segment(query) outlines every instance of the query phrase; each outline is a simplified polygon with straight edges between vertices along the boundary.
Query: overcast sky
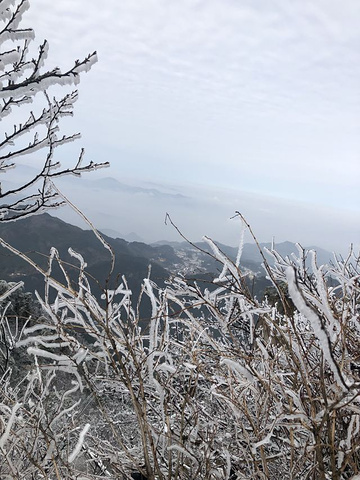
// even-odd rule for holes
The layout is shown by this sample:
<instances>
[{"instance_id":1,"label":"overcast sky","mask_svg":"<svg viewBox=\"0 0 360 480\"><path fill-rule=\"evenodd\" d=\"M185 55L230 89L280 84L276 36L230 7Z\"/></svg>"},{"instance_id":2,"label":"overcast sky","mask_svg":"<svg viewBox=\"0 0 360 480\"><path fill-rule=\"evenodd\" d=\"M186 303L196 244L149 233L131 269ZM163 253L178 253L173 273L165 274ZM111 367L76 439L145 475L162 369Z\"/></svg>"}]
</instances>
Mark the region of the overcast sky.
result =
<instances>
[{"instance_id":1,"label":"overcast sky","mask_svg":"<svg viewBox=\"0 0 360 480\"><path fill-rule=\"evenodd\" d=\"M99 60L90 72L82 77L73 128L82 132L81 144L86 148L87 156L95 161L110 160L112 165L105 175L129 181L136 179L166 185L213 190L215 197L225 190L228 211L223 210L227 220L235 210L250 211L245 198L258 198L265 211L273 208L270 216L275 224L269 225L269 214L258 212L254 223L263 226L262 236L278 234L275 214L298 217L298 230L307 233L317 225L320 244L334 236L334 248L342 242L359 242L360 232L360 2L356 0L163 0L64 0L60 1L30 0L31 7L24 17L23 27L27 23L35 29L37 42L48 39L50 46L48 66L70 67L73 60L97 49ZM288 238L293 241L295 232L289 231ZM304 224L304 211L310 216ZM194 222L199 222L194 209Z\"/></svg>"}]
</instances>

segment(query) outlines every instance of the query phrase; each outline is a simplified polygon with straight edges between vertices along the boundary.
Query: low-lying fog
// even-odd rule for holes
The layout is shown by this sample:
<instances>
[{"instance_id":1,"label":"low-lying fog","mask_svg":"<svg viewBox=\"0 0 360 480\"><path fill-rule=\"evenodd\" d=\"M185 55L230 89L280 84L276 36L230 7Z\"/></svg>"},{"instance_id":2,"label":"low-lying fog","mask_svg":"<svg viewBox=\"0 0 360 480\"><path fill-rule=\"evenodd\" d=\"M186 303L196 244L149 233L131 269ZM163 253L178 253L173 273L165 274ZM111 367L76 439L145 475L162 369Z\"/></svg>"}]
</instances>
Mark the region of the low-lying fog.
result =
<instances>
[{"instance_id":1,"label":"low-lying fog","mask_svg":"<svg viewBox=\"0 0 360 480\"><path fill-rule=\"evenodd\" d=\"M319 246L335 252L346 253L351 242L358 246L360 234L360 225L358 211L342 211L324 206L292 202L286 199L272 197L254 193L192 184L184 185L167 185L159 183L132 179L113 178L109 168L84 175L80 178L69 176L57 179L56 183L62 191L89 219L98 229L111 236L151 243L160 240L182 240L177 231L168 221L165 225L166 212L170 215L172 220L186 237L193 241L199 241L204 234L224 244L236 246L239 238L240 222L238 218L230 219L239 210L251 225L259 241L269 242L274 237L276 243L287 240L300 243L304 246ZM12 184L15 177L17 182L21 182L35 171L32 167L19 166L3 176L3 189ZM66 221L84 228L88 228L82 219L68 207L64 207L51 212ZM252 240L248 234L246 241Z\"/></svg>"}]
</instances>

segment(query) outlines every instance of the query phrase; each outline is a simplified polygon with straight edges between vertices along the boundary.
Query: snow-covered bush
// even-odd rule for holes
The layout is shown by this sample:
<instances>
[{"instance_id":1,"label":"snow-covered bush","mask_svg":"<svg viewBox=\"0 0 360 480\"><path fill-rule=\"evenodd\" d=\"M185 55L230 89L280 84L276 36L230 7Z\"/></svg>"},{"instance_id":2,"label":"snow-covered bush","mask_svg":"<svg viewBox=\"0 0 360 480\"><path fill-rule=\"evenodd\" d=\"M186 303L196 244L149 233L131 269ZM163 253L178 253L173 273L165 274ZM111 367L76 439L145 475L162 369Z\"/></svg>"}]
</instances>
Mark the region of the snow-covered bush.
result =
<instances>
[{"instance_id":1,"label":"snow-covered bush","mask_svg":"<svg viewBox=\"0 0 360 480\"><path fill-rule=\"evenodd\" d=\"M58 260L56 251L52 251L50 268L45 273L45 294L39 299L46 314L42 323L25 331L17 346L28 346L28 353L34 356L37 376L48 370L55 378L60 375L58 390L71 401L72 423L65 424L72 434L80 429L79 422L89 426L73 456L78 455L72 466L85 474L116 478L136 470L153 479L214 479L241 478L248 479L277 478L280 474L285 478L349 479L359 474L359 326L359 258L352 253L347 260L335 258L332 266L317 266L315 252L299 250L298 258L283 258L274 251L275 267L266 267L274 286L286 284L296 309L284 307L281 314L276 307L252 298L247 289L241 271L240 254L236 263L231 262L210 239L206 239L223 268L211 291L189 283L183 278L173 278L165 288L159 289L149 278L145 279L137 310L132 307L131 294L124 278L115 291L105 290L101 302L90 291L84 259L72 252L79 263L78 285L76 291L67 280L65 270L63 285L51 278L51 269ZM151 318L141 319L138 313L141 301L151 305ZM56 301L49 302L51 290L56 292ZM53 433L55 445L64 441ZM66 383L74 382L73 395ZM48 457L44 449L39 464ZM308 268L307 256L313 259Z\"/></svg>"}]
</instances>

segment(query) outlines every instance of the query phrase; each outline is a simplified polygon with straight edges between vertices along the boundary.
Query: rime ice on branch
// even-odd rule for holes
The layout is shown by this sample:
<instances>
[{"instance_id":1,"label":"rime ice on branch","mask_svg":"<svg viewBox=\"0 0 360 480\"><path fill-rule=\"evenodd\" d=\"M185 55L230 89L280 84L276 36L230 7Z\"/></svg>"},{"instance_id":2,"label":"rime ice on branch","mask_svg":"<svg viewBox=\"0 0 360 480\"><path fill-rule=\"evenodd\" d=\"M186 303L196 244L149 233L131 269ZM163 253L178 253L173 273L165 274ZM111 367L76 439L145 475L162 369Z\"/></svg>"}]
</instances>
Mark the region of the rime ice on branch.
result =
<instances>
[{"instance_id":1,"label":"rime ice on branch","mask_svg":"<svg viewBox=\"0 0 360 480\"><path fill-rule=\"evenodd\" d=\"M79 83L81 74L88 71L97 60L96 51L81 61L77 60L71 68L63 71L58 67L47 71L45 65L49 48L47 40L40 45L36 58L30 58L29 47L35 36L32 28L19 28L23 15L30 6L27 0L16 1L0 0L0 44L1 48L0 59L0 119L3 136L0 140L0 173L10 175L9 170L15 168L19 157L26 155L29 160L40 150L44 157L42 166L36 174L22 185L14 187L0 189L0 221L11 221L61 205L64 201L54 188L51 181L57 177L68 174L77 175L107 165L107 163L99 164L93 162L83 163L83 149L74 165L69 167L64 167L54 158L56 148L79 138L81 134L61 135L59 125L62 118L73 115L73 107L78 95L76 90L67 94L60 98L52 98L48 92L49 87L75 85ZM21 107L22 119L16 123L10 120L12 112L19 119L19 112L15 112L14 107Z\"/></svg>"}]
</instances>

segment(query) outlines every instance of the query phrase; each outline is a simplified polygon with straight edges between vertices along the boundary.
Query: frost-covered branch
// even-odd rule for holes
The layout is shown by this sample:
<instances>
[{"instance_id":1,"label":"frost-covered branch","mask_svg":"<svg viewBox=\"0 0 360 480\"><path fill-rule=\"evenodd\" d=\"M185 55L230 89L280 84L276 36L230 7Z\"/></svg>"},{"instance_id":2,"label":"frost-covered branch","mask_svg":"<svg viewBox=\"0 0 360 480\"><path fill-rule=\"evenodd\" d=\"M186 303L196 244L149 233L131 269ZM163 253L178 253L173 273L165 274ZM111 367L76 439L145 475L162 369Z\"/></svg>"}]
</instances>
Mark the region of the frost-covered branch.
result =
<instances>
[{"instance_id":1,"label":"frost-covered branch","mask_svg":"<svg viewBox=\"0 0 360 480\"><path fill-rule=\"evenodd\" d=\"M18 344L34 355L40 372L52 371L56 376L67 375L78 386L71 391L85 397L54 413L52 425L58 425L70 412L76 419L76 411L82 408L83 429L86 422L92 426L84 448L77 448L81 439L75 435L72 451L87 456L89 464L97 467L103 476L129 475L131 471L141 472L149 478L240 478L255 479L283 475L306 480L310 472L317 478L342 478L343 472L358 474L357 457L360 446L360 420L358 360L359 336L353 333L359 329L358 303L359 279L357 262L319 267L313 262L312 269L303 269L306 252L299 248L299 257L287 259L273 252L276 262L272 270L273 279L287 284L295 305L291 316L278 312L277 307L250 297L241 278L241 254L234 264L212 244L213 253L223 265L223 272L211 288L203 289L183 278L172 278L163 289L146 277L138 302L148 304L148 319L141 319L124 278L115 290L104 291L102 301L94 296L87 278L85 261L73 251L73 258L79 262L79 274L76 288L69 281L63 264L64 282L52 281L52 267L60 260L54 252L45 275L46 289L44 300L39 297L45 316L42 324L24 329L24 337ZM318 330L320 321L327 334L326 346ZM289 268L297 275L296 288L289 276ZM308 310L297 298L298 294L312 307Z\"/></svg>"},{"instance_id":2,"label":"frost-covered branch","mask_svg":"<svg viewBox=\"0 0 360 480\"><path fill-rule=\"evenodd\" d=\"M44 152L43 167L33 177L20 185L7 187L0 184L0 221L10 221L62 205L63 201L47 180L69 174L78 175L109 164L105 163L83 163L84 151L80 154L75 166L64 167L55 158L56 148L79 138L79 133L59 136L59 123L63 117L72 116L74 104L77 99L77 91L67 94L59 99L53 98L47 93L52 87L78 84L82 73L87 72L97 60L96 52L89 55L83 60L76 60L73 66L64 72L57 68L50 71L44 70L49 48L47 41L40 45L37 57L29 60L29 46L34 38L34 32L30 29L20 29L19 25L23 15L29 7L29 2L24 0L7 3L1 2L0 19L2 23L0 34L0 45L8 47L0 56L0 98L2 102L0 109L0 120L3 125L3 136L0 140L0 173L6 173L8 179L12 174L16 175L16 165L20 157L26 156L31 160L36 152ZM10 125L6 123L14 106L22 107L24 113L23 122ZM25 107L32 103L32 110ZM38 94L44 94L42 100Z\"/></svg>"}]
</instances>

